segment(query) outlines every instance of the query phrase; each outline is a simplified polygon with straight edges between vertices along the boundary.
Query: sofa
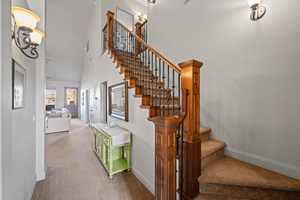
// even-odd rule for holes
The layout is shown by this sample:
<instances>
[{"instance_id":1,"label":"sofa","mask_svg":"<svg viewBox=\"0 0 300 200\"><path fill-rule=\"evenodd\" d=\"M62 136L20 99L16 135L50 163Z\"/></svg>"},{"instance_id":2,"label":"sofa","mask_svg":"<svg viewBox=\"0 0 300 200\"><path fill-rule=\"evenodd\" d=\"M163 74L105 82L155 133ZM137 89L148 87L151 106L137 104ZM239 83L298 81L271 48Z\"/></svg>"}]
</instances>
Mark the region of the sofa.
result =
<instances>
[{"instance_id":1,"label":"sofa","mask_svg":"<svg viewBox=\"0 0 300 200\"><path fill-rule=\"evenodd\" d=\"M70 113L67 109L63 108L64 109L60 109L49 111L46 114L45 124L46 130L46 134L62 132L68 132L70 131L71 123L71 119L72 117Z\"/></svg>"}]
</instances>

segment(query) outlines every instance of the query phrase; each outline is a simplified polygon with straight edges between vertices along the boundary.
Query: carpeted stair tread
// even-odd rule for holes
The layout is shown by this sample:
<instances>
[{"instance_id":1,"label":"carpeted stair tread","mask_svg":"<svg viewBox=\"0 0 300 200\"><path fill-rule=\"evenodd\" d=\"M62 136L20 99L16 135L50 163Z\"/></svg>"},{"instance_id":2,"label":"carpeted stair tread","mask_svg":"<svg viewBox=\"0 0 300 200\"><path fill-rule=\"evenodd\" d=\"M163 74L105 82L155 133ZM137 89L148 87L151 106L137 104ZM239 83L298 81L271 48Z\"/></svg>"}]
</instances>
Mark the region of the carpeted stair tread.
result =
<instances>
[{"instance_id":1,"label":"carpeted stair tread","mask_svg":"<svg viewBox=\"0 0 300 200\"><path fill-rule=\"evenodd\" d=\"M205 184L216 184L237 186L259 188L277 190L289 191L300 192L300 181L262 168L241 161L233 158L227 157L223 158L214 162L208 167L204 169L200 178L199 177L199 182Z\"/></svg>"},{"instance_id":2,"label":"carpeted stair tread","mask_svg":"<svg viewBox=\"0 0 300 200\"><path fill-rule=\"evenodd\" d=\"M219 195L207 194L201 194L197 196L194 200L248 200L246 199L235 198L223 196Z\"/></svg>"},{"instance_id":3,"label":"carpeted stair tread","mask_svg":"<svg viewBox=\"0 0 300 200\"><path fill-rule=\"evenodd\" d=\"M200 129L200 135L206 134L211 132L211 128L203 126L201 126Z\"/></svg>"},{"instance_id":4,"label":"carpeted stair tread","mask_svg":"<svg viewBox=\"0 0 300 200\"><path fill-rule=\"evenodd\" d=\"M202 159L222 149L225 147L225 143L223 142L213 140L210 140L202 142L201 146L201 150L202 152L201 157Z\"/></svg>"}]
</instances>

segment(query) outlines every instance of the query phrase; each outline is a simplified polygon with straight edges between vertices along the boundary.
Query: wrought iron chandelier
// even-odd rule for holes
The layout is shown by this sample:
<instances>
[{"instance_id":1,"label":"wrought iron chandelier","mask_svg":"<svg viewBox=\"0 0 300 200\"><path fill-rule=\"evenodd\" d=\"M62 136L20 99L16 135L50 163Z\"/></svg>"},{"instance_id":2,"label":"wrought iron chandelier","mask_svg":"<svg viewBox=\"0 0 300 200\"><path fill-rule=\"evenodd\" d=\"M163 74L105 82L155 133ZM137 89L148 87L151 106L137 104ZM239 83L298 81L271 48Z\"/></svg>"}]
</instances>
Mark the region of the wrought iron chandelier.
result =
<instances>
[{"instance_id":1,"label":"wrought iron chandelier","mask_svg":"<svg viewBox=\"0 0 300 200\"><path fill-rule=\"evenodd\" d=\"M41 18L31 11L26 9L17 7L13 7L12 10L12 38L15 42L16 46L19 48L24 55L32 59L37 59L39 56L39 52L38 54L37 48L41 43L44 36L43 32L36 29L37 23L41 20L39 19Z\"/></svg>"}]
</instances>

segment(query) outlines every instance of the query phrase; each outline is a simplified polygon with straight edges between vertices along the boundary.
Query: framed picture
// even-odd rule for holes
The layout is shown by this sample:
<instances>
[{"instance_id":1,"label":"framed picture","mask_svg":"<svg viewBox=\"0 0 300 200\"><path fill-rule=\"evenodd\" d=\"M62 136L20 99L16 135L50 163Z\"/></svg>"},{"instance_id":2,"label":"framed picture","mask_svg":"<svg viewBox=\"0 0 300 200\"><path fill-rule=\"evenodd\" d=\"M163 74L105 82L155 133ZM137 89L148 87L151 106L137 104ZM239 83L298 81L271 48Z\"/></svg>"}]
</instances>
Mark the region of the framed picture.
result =
<instances>
[{"instance_id":1,"label":"framed picture","mask_svg":"<svg viewBox=\"0 0 300 200\"><path fill-rule=\"evenodd\" d=\"M26 70L18 63L14 60L12 60L12 98L13 96L12 103L12 109L21 109L25 107L25 101L26 83Z\"/></svg>"},{"instance_id":2,"label":"framed picture","mask_svg":"<svg viewBox=\"0 0 300 200\"><path fill-rule=\"evenodd\" d=\"M128 85L127 81L126 81L109 87L109 115L116 118L126 121L128 121Z\"/></svg>"}]
</instances>

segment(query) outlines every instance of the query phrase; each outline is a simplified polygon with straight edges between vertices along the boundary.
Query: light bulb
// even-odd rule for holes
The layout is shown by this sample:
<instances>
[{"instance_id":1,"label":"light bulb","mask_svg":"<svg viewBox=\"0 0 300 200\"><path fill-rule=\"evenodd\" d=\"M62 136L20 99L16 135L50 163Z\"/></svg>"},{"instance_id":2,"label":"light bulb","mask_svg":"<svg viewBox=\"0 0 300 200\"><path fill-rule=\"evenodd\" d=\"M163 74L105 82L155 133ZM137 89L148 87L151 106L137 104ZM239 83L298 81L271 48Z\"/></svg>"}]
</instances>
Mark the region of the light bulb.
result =
<instances>
[{"instance_id":1,"label":"light bulb","mask_svg":"<svg viewBox=\"0 0 300 200\"><path fill-rule=\"evenodd\" d=\"M13 7L12 9L12 13L14 17L16 24L19 27L25 27L31 29L37 28L36 27L37 23L40 21L40 17L36 15L36 14L29 10L22 8L17 7Z\"/></svg>"},{"instance_id":2,"label":"light bulb","mask_svg":"<svg viewBox=\"0 0 300 200\"><path fill-rule=\"evenodd\" d=\"M30 33L30 38L32 43L40 45L38 44L41 44L42 40L45 35L43 32L36 29L34 29L33 32Z\"/></svg>"}]
</instances>

